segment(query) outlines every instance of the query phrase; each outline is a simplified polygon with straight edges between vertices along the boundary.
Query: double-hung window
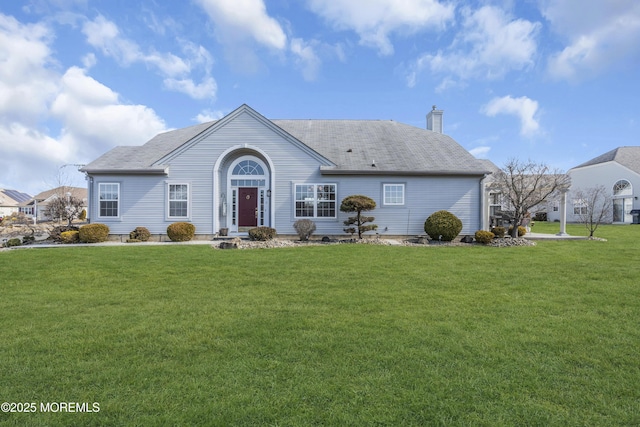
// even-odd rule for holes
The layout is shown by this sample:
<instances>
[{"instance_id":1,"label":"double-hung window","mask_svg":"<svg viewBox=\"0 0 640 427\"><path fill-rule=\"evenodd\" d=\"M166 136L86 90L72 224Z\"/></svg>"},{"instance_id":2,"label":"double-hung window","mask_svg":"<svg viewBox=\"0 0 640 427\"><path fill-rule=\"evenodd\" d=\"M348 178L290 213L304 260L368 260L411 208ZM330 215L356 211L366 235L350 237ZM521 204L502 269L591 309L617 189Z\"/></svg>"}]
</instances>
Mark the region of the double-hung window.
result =
<instances>
[{"instance_id":1,"label":"double-hung window","mask_svg":"<svg viewBox=\"0 0 640 427\"><path fill-rule=\"evenodd\" d=\"M336 200L337 188L336 184L295 184L295 218L336 218Z\"/></svg>"},{"instance_id":2,"label":"double-hung window","mask_svg":"<svg viewBox=\"0 0 640 427\"><path fill-rule=\"evenodd\" d=\"M405 204L405 184L401 183L390 183L388 184L383 184L383 201L384 205L396 205L396 206Z\"/></svg>"},{"instance_id":3,"label":"double-hung window","mask_svg":"<svg viewBox=\"0 0 640 427\"><path fill-rule=\"evenodd\" d=\"M189 215L189 184L168 184L168 214L169 218L187 218Z\"/></svg>"},{"instance_id":4,"label":"double-hung window","mask_svg":"<svg viewBox=\"0 0 640 427\"><path fill-rule=\"evenodd\" d=\"M586 215L588 210L588 208L587 204L584 200L580 199L577 199L573 201L573 205L574 215Z\"/></svg>"},{"instance_id":5,"label":"double-hung window","mask_svg":"<svg viewBox=\"0 0 640 427\"><path fill-rule=\"evenodd\" d=\"M120 183L99 183L99 217L115 218L119 216Z\"/></svg>"}]
</instances>

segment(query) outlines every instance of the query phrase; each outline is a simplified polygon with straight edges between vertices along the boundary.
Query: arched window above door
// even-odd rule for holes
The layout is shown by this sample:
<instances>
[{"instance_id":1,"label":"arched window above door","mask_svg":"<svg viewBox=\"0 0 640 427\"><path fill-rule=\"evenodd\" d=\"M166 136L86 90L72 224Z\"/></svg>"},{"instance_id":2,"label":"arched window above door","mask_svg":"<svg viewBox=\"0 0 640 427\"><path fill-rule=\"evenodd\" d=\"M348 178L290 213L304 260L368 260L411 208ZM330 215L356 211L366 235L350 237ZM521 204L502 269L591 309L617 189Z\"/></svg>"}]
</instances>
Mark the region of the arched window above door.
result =
<instances>
[{"instance_id":1,"label":"arched window above door","mask_svg":"<svg viewBox=\"0 0 640 427\"><path fill-rule=\"evenodd\" d=\"M629 196L633 194L632 187L631 183L629 181L625 180L619 180L614 184L613 189L613 195L616 196Z\"/></svg>"},{"instance_id":2,"label":"arched window above door","mask_svg":"<svg viewBox=\"0 0 640 427\"><path fill-rule=\"evenodd\" d=\"M233 170L232 175L264 175L264 171L261 165L256 162L252 160L243 160L236 165Z\"/></svg>"}]
</instances>

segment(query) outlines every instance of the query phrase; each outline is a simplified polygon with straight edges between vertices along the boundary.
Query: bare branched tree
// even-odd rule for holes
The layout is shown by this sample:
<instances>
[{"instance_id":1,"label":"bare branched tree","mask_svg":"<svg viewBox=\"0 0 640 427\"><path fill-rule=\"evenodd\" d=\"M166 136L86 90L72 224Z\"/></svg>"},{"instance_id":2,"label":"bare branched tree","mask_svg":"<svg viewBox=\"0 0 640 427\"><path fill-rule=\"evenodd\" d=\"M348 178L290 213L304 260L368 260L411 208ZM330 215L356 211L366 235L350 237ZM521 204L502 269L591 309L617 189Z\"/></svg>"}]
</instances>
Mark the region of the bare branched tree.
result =
<instances>
[{"instance_id":1,"label":"bare branched tree","mask_svg":"<svg viewBox=\"0 0 640 427\"><path fill-rule=\"evenodd\" d=\"M609 220L612 216L612 209L613 203L609 193L604 186L597 186L584 189L579 189L571 194L574 199L574 214L579 218L579 222L585 225L589 233L589 237L592 237L600 224Z\"/></svg>"},{"instance_id":2,"label":"bare branched tree","mask_svg":"<svg viewBox=\"0 0 640 427\"><path fill-rule=\"evenodd\" d=\"M570 185L570 177L557 169L552 169L545 164L529 160L525 162L515 159L511 159L505 165L494 177L493 187L501 192L503 200L509 210L513 211L514 225L511 235L517 237L518 227L522 222L526 214L552 196L562 191L567 191Z\"/></svg>"},{"instance_id":3,"label":"bare branched tree","mask_svg":"<svg viewBox=\"0 0 640 427\"><path fill-rule=\"evenodd\" d=\"M63 195L56 194L54 198L49 202L45 212L46 215L52 219L62 221L67 221L69 227L71 225L73 220L79 218L84 208L84 201L73 196L69 194Z\"/></svg>"}]
</instances>

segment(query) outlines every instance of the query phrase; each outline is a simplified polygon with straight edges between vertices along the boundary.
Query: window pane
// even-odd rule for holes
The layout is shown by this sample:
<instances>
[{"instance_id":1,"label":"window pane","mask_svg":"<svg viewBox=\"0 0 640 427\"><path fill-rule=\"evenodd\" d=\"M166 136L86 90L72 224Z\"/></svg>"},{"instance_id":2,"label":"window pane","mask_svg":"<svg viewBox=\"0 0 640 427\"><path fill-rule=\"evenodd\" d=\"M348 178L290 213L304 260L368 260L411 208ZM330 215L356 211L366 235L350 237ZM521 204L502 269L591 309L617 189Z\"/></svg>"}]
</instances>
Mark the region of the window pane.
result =
<instances>
[{"instance_id":1,"label":"window pane","mask_svg":"<svg viewBox=\"0 0 640 427\"><path fill-rule=\"evenodd\" d=\"M257 162L250 160L245 160L238 163L234 168L232 174L235 175L264 175L263 169Z\"/></svg>"},{"instance_id":2,"label":"window pane","mask_svg":"<svg viewBox=\"0 0 640 427\"><path fill-rule=\"evenodd\" d=\"M104 217L118 217L118 212L119 186L117 183L101 183L99 186L99 216Z\"/></svg>"},{"instance_id":3,"label":"window pane","mask_svg":"<svg viewBox=\"0 0 640 427\"><path fill-rule=\"evenodd\" d=\"M188 202L189 192L187 184L169 184L169 217L188 217Z\"/></svg>"},{"instance_id":4,"label":"window pane","mask_svg":"<svg viewBox=\"0 0 640 427\"><path fill-rule=\"evenodd\" d=\"M404 184L384 184L384 204L393 205L400 205L404 204Z\"/></svg>"},{"instance_id":5,"label":"window pane","mask_svg":"<svg viewBox=\"0 0 640 427\"><path fill-rule=\"evenodd\" d=\"M336 217L336 184L296 184L295 189L295 217Z\"/></svg>"}]
</instances>

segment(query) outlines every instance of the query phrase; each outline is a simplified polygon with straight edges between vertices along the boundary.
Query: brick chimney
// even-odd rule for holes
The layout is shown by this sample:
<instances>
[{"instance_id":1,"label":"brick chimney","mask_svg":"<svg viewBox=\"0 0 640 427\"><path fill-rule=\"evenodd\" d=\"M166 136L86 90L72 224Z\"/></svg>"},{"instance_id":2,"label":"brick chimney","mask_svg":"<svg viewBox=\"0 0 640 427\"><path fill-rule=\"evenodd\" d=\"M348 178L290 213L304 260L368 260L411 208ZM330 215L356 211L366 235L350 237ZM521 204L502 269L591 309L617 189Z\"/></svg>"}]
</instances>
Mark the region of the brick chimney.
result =
<instances>
[{"instance_id":1,"label":"brick chimney","mask_svg":"<svg viewBox=\"0 0 640 427\"><path fill-rule=\"evenodd\" d=\"M437 110L436 105L432 105L432 110L428 113L426 117L427 123L427 129L439 133L443 133L443 110Z\"/></svg>"}]
</instances>

